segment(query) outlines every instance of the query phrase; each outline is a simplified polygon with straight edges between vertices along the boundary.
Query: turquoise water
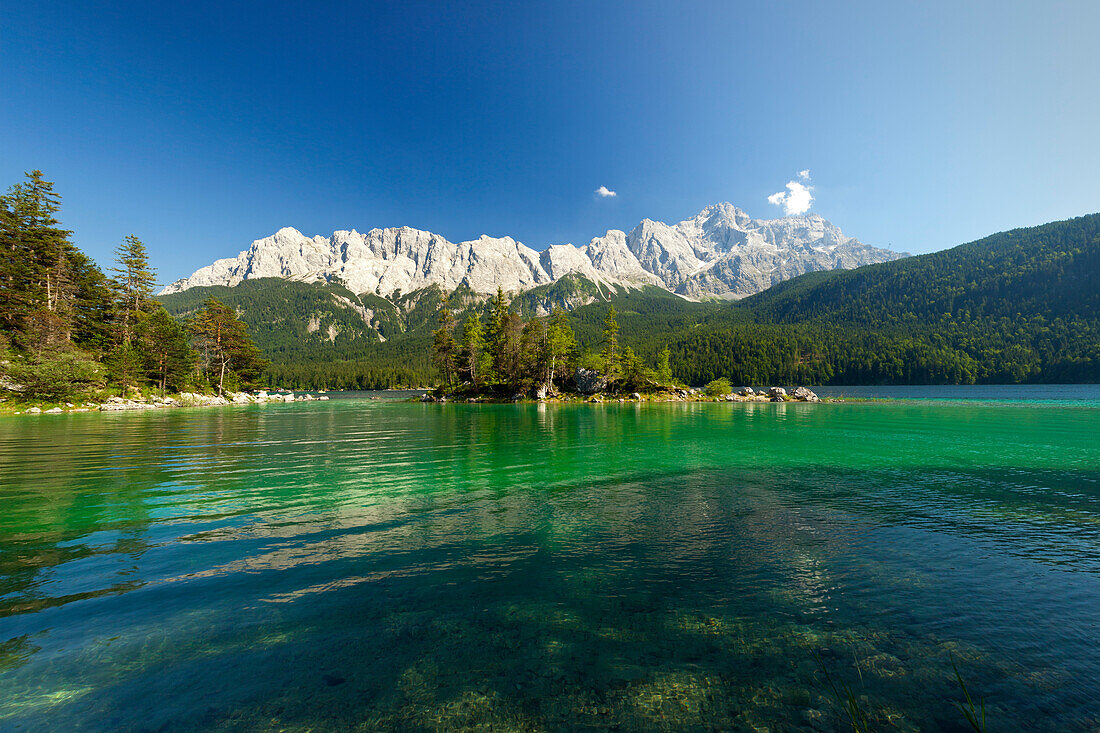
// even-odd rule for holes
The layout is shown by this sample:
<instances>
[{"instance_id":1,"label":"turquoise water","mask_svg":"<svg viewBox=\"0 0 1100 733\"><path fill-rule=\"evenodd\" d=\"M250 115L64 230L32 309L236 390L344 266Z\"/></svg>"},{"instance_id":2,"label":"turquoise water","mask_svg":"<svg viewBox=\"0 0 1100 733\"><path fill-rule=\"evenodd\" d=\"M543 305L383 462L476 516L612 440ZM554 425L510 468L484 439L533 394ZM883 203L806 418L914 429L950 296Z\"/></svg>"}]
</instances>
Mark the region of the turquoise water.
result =
<instances>
[{"instance_id":1,"label":"turquoise water","mask_svg":"<svg viewBox=\"0 0 1100 733\"><path fill-rule=\"evenodd\" d=\"M1012 401L1010 393L974 402L908 401L860 404L444 405L344 399L302 404L0 419L0 730L679 729L838 730L843 719L815 653L834 681L849 684L878 727L963 729L953 662L974 695L984 697L991 730L1094 730L1100 720L1100 401Z\"/></svg>"}]
</instances>

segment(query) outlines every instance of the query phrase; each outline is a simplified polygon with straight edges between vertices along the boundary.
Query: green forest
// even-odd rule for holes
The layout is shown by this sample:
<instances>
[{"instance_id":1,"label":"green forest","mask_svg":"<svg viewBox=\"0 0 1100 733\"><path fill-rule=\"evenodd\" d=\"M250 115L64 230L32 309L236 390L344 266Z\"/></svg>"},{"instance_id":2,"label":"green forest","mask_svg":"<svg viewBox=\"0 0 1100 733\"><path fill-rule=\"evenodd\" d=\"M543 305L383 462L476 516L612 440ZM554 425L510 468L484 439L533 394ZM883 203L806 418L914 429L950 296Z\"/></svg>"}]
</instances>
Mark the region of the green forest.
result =
<instances>
[{"instance_id":1,"label":"green forest","mask_svg":"<svg viewBox=\"0 0 1100 733\"><path fill-rule=\"evenodd\" d=\"M72 242L73 232L62 228L58 218L61 198L37 169L0 197L0 381L7 399L62 400L93 396L128 395L153 388L162 394L187 389L219 392L261 385L267 364L234 311L211 297L186 322L173 317L153 297L156 275L143 242L133 234L124 238L115 251L115 262L106 274Z\"/></svg>"},{"instance_id":2,"label":"green forest","mask_svg":"<svg viewBox=\"0 0 1100 733\"><path fill-rule=\"evenodd\" d=\"M293 389L372 389L478 381L462 362L466 324L477 321L490 348L487 382L504 391L559 387L577 365L606 371L609 312L614 311L614 350L638 376L656 374L666 353L671 376L696 387L723 377L735 385L1053 383L1100 382L1100 214L996 234L952 249L857 269L810 273L738 302L692 302L658 288L607 288L575 275L515 296L510 303L462 289L447 294L435 286L388 298L352 292L338 282L303 282L275 279L247 280L234 287L203 287L154 298L155 272L142 241L133 235L120 242L114 260L105 272L73 243L73 234L60 225L60 197L37 170L0 197L0 342L4 384L21 387L20 395L56 399L77 394L138 389L216 391L268 385ZM443 316L451 320L455 364L439 360L437 338ZM554 356L553 378L546 381L547 338L568 328L570 346ZM523 354L503 360L497 339L506 326L509 349L523 344Z\"/></svg>"}]
</instances>

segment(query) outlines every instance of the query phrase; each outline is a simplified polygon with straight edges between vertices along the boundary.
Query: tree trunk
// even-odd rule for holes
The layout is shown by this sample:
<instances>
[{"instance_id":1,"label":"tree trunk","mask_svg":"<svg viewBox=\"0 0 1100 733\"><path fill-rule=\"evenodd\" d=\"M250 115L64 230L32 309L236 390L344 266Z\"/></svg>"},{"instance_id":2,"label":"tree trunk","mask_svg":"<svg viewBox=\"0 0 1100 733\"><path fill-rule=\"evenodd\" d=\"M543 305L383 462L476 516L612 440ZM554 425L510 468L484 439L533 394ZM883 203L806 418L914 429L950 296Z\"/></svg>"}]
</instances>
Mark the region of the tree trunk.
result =
<instances>
[{"instance_id":1,"label":"tree trunk","mask_svg":"<svg viewBox=\"0 0 1100 733\"><path fill-rule=\"evenodd\" d=\"M218 393L219 397L223 395L223 386L226 367L226 362L224 359L221 364L221 369L220 373Z\"/></svg>"}]
</instances>

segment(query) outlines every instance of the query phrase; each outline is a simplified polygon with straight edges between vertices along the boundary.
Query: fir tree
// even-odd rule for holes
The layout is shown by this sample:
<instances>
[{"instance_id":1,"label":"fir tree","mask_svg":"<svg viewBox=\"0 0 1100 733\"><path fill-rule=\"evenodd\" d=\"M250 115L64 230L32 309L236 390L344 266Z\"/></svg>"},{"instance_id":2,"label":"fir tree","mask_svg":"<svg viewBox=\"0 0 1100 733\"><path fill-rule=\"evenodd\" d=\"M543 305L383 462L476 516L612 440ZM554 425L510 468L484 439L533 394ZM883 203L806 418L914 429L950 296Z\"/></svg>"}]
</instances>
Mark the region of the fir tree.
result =
<instances>
[{"instance_id":1,"label":"fir tree","mask_svg":"<svg viewBox=\"0 0 1100 733\"><path fill-rule=\"evenodd\" d=\"M601 353L604 363L604 374L609 380L613 381L619 377L621 370L620 357L618 343L618 335L619 327L615 318L616 314L613 305L609 305L608 311L604 322L603 337L603 349Z\"/></svg>"},{"instance_id":2,"label":"fir tree","mask_svg":"<svg viewBox=\"0 0 1100 733\"><path fill-rule=\"evenodd\" d=\"M507 318L510 313L502 288L498 286L497 294L491 302L486 332L486 347L489 353L494 377L498 379L503 378L504 370L506 339L505 329Z\"/></svg>"},{"instance_id":3,"label":"fir tree","mask_svg":"<svg viewBox=\"0 0 1100 733\"><path fill-rule=\"evenodd\" d=\"M535 318L523 326L519 341L520 373L516 385L526 391L532 388L539 388L542 393L550 391L546 379L548 374L549 352L545 325L541 319Z\"/></svg>"},{"instance_id":4,"label":"fir tree","mask_svg":"<svg viewBox=\"0 0 1100 733\"><path fill-rule=\"evenodd\" d=\"M449 387L454 383L457 355L457 347L454 337L454 318L449 306L448 300L444 298L439 314L439 328L433 332L434 362L439 370L445 386Z\"/></svg>"},{"instance_id":5,"label":"fir tree","mask_svg":"<svg viewBox=\"0 0 1100 733\"><path fill-rule=\"evenodd\" d=\"M547 343L548 361L547 368L548 372L546 381L548 390L552 390L554 382L560 370L564 373L568 366L568 361L576 350L576 339L567 314L561 307L555 307L548 325L546 339Z\"/></svg>"},{"instance_id":6,"label":"fir tree","mask_svg":"<svg viewBox=\"0 0 1100 733\"><path fill-rule=\"evenodd\" d=\"M145 370L158 386L162 396L169 387L179 388L185 385L196 361L196 355L189 342L186 331L181 324L171 317L163 307L158 307L138 324L136 332L137 341L141 344Z\"/></svg>"},{"instance_id":7,"label":"fir tree","mask_svg":"<svg viewBox=\"0 0 1100 733\"><path fill-rule=\"evenodd\" d=\"M485 341L482 335L482 328L479 315L475 313L468 317L463 326L460 356L462 364L460 370L463 379L468 381L477 389L484 381L484 373L486 365Z\"/></svg>"},{"instance_id":8,"label":"fir tree","mask_svg":"<svg viewBox=\"0 0 1100 733\"><path fill-rule=\"evenodd\" d=\"M670 363L670 350L666 344L658 354L657 371L656 377L658 382L663 385L668 385L672 383L672 375Z\"/></svg>"},{"instance_id":9,"label":"fir tree","mask_svg":"<svg viewBox=\"0 0 1100 733\"><path fill-rule=\"evenodd\" d=\"M36 170L26 174L27 181L13 186L0 200L0 244L5 255L0 262L0 275L6 286L0 289L0 319L13 335L19 336L24 346L38 352L65 346L70 342L74 315L73 302L75 291L69 258L75 249L69 241L71 232L59 228L55 215L60 209L60 197L53 189L53 183L45 180L41 171Z\"/></svg>"},{"instance_id":10,"label":"fir tree","mask_svg":"<svg viewBox=\"0 0 1100 733\"><path fill-rule=\"evenodd\" d=\"M112 281L116 291L118 302L119 326L119 338L121 343L129 343L133 334L137 319L150 308L156 276L154 271L149 265L146 247L139 238L133 235L128 235L115 251L118 266L110 270L117 275Z\"/></svg>"},{"instance_id":11,"label":"fir tree","mask_svg":"<svg viewBox=\"0 0 1100 733\"><path fill-rule=\"evenodd\" d=\"M205 308L192 319L189 328L196 348L200 356L199 366L209 380L217 382L219 395L223 394L227 376L232 381L240 380L247 383L256 381L267 363L259 354L247 331L247 326L238 319L235 312L215 298L209 298L205 304Z\"/></svg>"}]
</instances>

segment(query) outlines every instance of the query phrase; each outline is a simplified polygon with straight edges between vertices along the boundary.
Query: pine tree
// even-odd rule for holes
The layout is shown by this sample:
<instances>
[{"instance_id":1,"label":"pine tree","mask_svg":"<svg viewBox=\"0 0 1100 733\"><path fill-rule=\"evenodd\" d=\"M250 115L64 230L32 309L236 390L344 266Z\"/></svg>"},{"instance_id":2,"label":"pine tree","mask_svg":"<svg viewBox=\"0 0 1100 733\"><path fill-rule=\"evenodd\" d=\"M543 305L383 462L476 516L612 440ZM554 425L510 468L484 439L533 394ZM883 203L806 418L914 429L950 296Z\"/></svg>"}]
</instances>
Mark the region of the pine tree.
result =
<instances>
[{"instance_id":1,"label":"pine tree","mask_svg":"<svg viewBox=\"0 0 1100 733\"><path fill-rule=\"evenodd\" d=\"M433 332L434 362L439 370L445 387L450 387L454 382L456 367L457 347L453 333L455 321L446 297L441 306L439 314L439 328Z\"/></svg>"},{"instance_id":2,"label":"pine tree","mask_svg":"<svg viewBox=\"0 0 1100 733\"><path fill-rule=\"evenodd\" d=\"M552 391L554 382L559 371L564 372L568 367L568 361L576 351L576 339L567 314L561 307L555 307L551 316L547 329L548 372L546 380L548 391Z\"/></svg>"},{"instance_id":3,"label":"pine tree","mask_svg":"<svg viewBox=\"0 0 1100 733\"><path fill-rule=\"evenodd\" d=\"M118 300L119 330L120 343L128 343L132 336L137 318L150 309L156 276L154 271L149 265L146 247L139 238L133 235L128 235L115 251L118 266L109 270L117 275L113 280Z\"/></svg>"},{"instance_id":4,"label":"pine tree","mask_svg":"<svg viewBox=\"0 0 1100 733\"><path fill-rule=\"evenodd\" d=\"M195 365L197 356L191 347L185 330L181 324L171 317L163 307L158 307L137 325L136 340L140 343L146 371L158 386L162 396L169 387L178 388L184 386Z\"/></svg>"},{"instance_id":5,"label":"pine tree","mask_svg":"<svg viewBox=\"0 0 1100 733\"><path fill-rule=\"evenodd\" d=\"M485 352L485 341L482 335L482 328L479 315L475 313L468 317L463 326L460 356L462 364L460 370L463 379L468 380L475 389L484 382Z\"/></svg>"},{"instance_id":6,"label":"pine tree","mask_svg":"<svg viewBox=\"0 0 1100 733\"><path fill-rule=\"evenodd\" d=\"M232 381L239 379L247 384L257 381L267 363L261 356L248 334L246 324L239 320L233 310L212 296L205 302L205 308L196 315L189 325L193 341L200 356L199 367L211 382L217 380L219 396L223 393L227 377Z\"/></svg>"},{"instance_id":7,"label":"pine tree","mask_svg":"<svg viewBox=\"0 0 1100 733\"><path fill-rule=\"evenodd\" d=\"M0 287L0 319L12 335L19 336L24 345L41 355L43 351L68 346L72 332L75 290L70 257L76 250L68 240L72 232L59 228L55 215L60 209L60 197L53 189L53 183L45 180L41 171L36 170L26 174L27 181L13 186L0 200L0 242L4 255L0 262L0 275L6 287Z\"/></svg>"},{"instance_id":8,"label":"pine tree","mask_svg":"<svg viewBox=\"0 0 1100 733\"><path fill-rule=\"evenodd\" d=\"M549 353L545 323L540 319L534 318L523 326L519 342L520 365L518 385L526 391L532 388L538 388L544 395L549 389L546 381L549 359Z\"/></svg>"},{"instance_id":9,"label":"pine tree","mask_svg":"<svg viewBox=\"0 0 1100 733\"><path fill-rule=\"evenodd\" d=\"M668 385L672 383L672 374L670 364L670 350L666 344L658 354L657 371L656 377L659 383L663 385Z\"/></svg>"},{"instance_id":10,"label":"pine tree","mask_svg":"<svg viewBox=\"0 0 1100 733\"><path fill-rule=\"evenodd\" d=\"M491 301L485 337L487 350L490 356L492 375L487 375L487 380L492 378L501 379L503 372L505 337L504 331L509 309L502 288L498 286L497 294Z\"/></svg>"},{"instance_id":11,"label":"pine tree","mask_svg":"<svg viewBox=\"0 0 1100 733\"><path fill-rule=\"evenodd\" d=\"M621 372L620 356L617 337L619 329L615 316L614 305L610 305L604 322L603 339L603 349L601 353L604 363L604 374L611 382L618 378Z\"/></svg>"},{"instance_id":12,"label":"pine tree","mask_svg":"<svg viewBox=\"0 0 1100 733\"><path fill-rule=\"evenodd\" d=\"M499 380L505 383L510 389L515 390L521 388L522 376L522 363L521 340L524 324L521 318L516 314L509 311L503 317L498 340L498 362L494 367Z\"/></svg>"}]
</instances>

